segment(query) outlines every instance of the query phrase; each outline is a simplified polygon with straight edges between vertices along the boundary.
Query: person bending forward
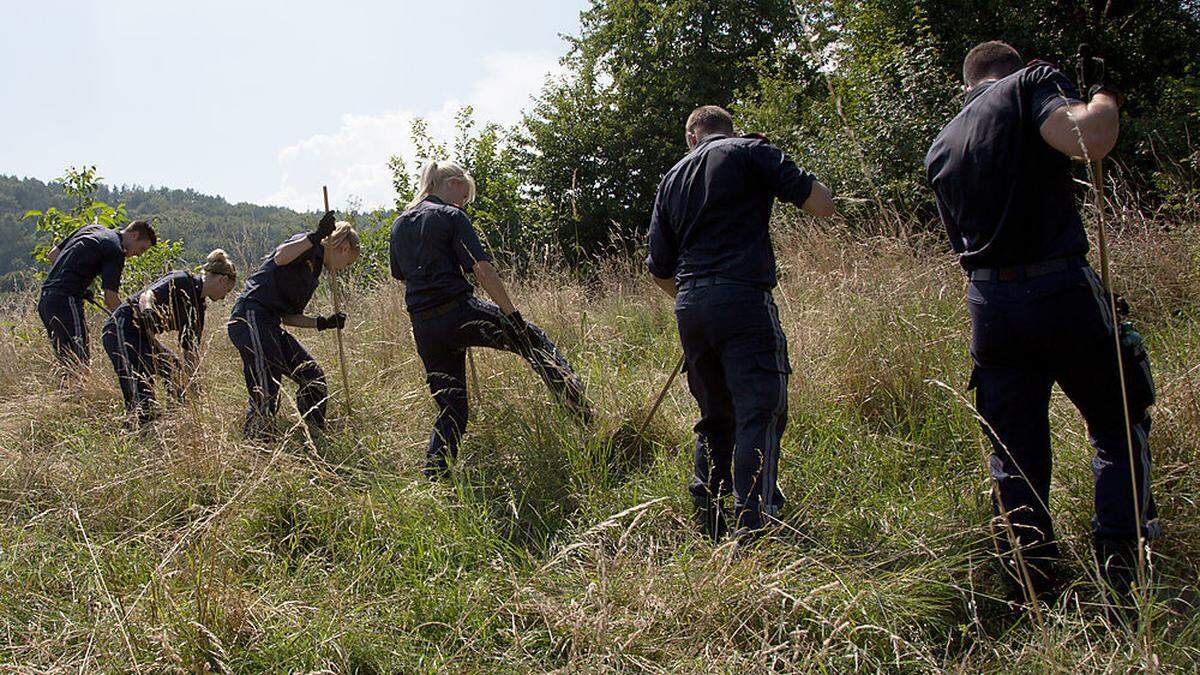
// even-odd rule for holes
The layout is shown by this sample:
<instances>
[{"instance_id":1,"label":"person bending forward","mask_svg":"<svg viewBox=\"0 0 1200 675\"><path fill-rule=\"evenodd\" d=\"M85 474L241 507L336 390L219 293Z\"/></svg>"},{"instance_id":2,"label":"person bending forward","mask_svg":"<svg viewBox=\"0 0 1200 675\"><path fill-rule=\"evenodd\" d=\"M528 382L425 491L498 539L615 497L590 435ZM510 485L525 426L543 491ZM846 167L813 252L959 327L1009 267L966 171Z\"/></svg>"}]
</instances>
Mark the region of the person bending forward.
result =
<instances>
[{"instance_id":1,"label":"person bending forward","mask_svg":"<svg viewBox=\"0 0 1200 675\"><path fill-rule=\"evenodd\" d=\"M202 268L202 277L183 271L174 271L160 278L130 298L111 314L103 327L102 342L116 372L131 426L145 423L155 415L154 381L156 376L163 376L177 397L182 398L185 392L184 382L191 382L199 362L199 341L203 331L208 300L223 300L236 285L236 271L224 250L218 249L210 253ZM182 364L173 352L158 341L157 334L177 330L184 359Z\"/></svg>"},{"instance_id":2,"label":"person bending forward","mask_svg":"<svg viewBox=\"0 0 1200 675\"><path fill-rule=\"evenodd\" d=\"M229 337L240 354L249 397L244 432L247 439L266 440L273 436L282 378L287 377L298 384L296 404L304 420L314 429L324 430L327 398L327 384L322 368L292 334L283 329L283 325L321 330L344 327L347 315L339 313L323 317L305 316L304 311L315 292L323 269L335 273L354 263L362 248L358 234L349 222L336 222L333 212L327 212L313 232L296 234L264 258L260 266L249 278L234 307L228 327Z\"/></svg>"},{"instance_id":3,"label":"person bending forward","mask_svg":"<svg viewBox=\"0 0 1200 675\"><path fill-rule=\"evenodd\" d=\"M569 408L587 419L591 414L580 383L565 358L540 328L526 322L516 309L463 208L474 198L475 182L459 165L449 162L431 162L422 172L419 195L393 223L390 241L391 275L405 282L405 298L416 346L427 373L427 382L439 410L427 448L426 475L432 478L443 475L457 454L458 443L468 424L468 402L466 378L466 348L476 345L520 354ZM472 271L480 284L497 305L476 299L464 272Z\"/></svg>"}]
</instances>

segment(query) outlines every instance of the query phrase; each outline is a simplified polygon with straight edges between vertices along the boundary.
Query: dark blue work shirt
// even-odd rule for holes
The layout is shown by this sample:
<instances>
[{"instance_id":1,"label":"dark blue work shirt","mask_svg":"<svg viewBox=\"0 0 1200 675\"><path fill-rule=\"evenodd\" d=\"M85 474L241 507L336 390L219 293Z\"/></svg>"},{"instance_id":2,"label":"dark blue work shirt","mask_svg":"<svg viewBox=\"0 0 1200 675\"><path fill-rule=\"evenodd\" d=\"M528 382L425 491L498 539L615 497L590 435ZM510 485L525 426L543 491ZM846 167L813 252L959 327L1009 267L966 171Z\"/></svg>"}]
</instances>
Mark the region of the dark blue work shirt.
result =
<instances>
[{"instance_id":1,"label":"dark blue work shirt","mask_svg":"<svg viewBox=\"0 0 1200 675\"><path fill-rule=\"evenodd\" d=\"M651 274L662 279L673 278L678 282L701 277L716 276L772 289L777 283L775 258L768 230L775 198L800 206L809 198L815 177L801 169L779 149L762 138L716 136L706 137L666 174L659 186L649 229L649 254L646 262Z\"/></svg>"},{"instance_id":2,"label":"dark blue work shirt","mask_svg":"<svg viewBox=\"0 0 1200 675\"><path fill-rule=\"evenodd\" d=\"M324 247L316 244L286 265L275 264L275 251L265 256L259 267L247 280L244 288L235 305L235 312L247 302L251 302L271 311L280 317L290 315L302 315L307 305L315 293L323 266ZM303 240L309 234L299 233L290 238L280 247Z\"/></svg>"},{"instance_id":3,"label":"dark blue work shirt","mask_svg":"<svg viewBox=\"0 0 1200 675\"><path fill-rule=\"evenodd\" d=\"M461 209L447 203L435 196L430 196L416 206L400 214L393 223L390 238L390 268L392 277L405 282L405 299L408 312L417 312L432 308L473 292L473 288L466 278L465 272L470 271L476 262L491 260L481 243L466 213Z\"/></svg>"},{"instance_id":4,"label":"dark blue work shirt","mask_svg":"<svg viewBox=\"0 0 1200 675\"><path fill-rule=\"evenodd\" d=\"M59 256L53 264L42 286L43 291L50 291L80 298L96 277L100 275L103 289L118 292L125 259L125 254L119 231L97 224L82 226L59 244Z\"/></svg>"},{"instance_id":5,"label":"dark blue work shirt","mask_svg":"<svg viewBox=\"0 0 1200 675\"><path fill-rule=\"evenodd\" d=\"M168 331L178 331L180 344L183 349L190 351L196 348L204 326L206 309L202 279L186 271L174 271L153 282L144 289L126 300L139 327L153 336ZM147 293L153 295L153 312L148 315L140 311L140 298Z\"/></svg>"},{"instance_id":6,"label":"dark blue work shirt","mask_svg":"<svg viewBox=\"0 0 1200 675\"><path fill-rule=\"evenodd\" d=\"M1069 102L1079 102L1077 88L1065 75L1047 63L1036 63L1002 79L977 85L967 95L964 108L937 136L925 159L927 175L936 193L938 209L953 248L965 270L1016 266L1087 253L1088 243L1076 202L1076 189L1072 175L1072 160L1045 142L1038 130L1051 114Z\"/></svg>"}]
</instances>

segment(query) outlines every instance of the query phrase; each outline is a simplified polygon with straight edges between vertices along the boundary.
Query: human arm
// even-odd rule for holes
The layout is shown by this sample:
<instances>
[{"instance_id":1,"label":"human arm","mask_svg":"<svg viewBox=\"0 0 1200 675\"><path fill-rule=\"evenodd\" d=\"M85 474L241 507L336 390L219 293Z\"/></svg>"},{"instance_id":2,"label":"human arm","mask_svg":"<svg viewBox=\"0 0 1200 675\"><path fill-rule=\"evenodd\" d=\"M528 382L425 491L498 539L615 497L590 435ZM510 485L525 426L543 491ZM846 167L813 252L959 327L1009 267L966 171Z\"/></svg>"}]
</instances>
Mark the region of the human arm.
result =
<instances>
[{"instance_id":1,"label":"human arm","mask_svg":"<svg viewBox=\"0 0 1200 675\"><path fill-rule=\"evenodd\" d=\"M320 331L326 330L332 328L344 328L347 316L345 313L340 312L323 317L315 317L299 314L284 315L280 317L281 323L288 326L302 328L314 328Z\"/></svg>"},{"instance_id":2,"label":"human arm","mask_svg":"<svg viewBox=\"0 0 1200 675\"><path fill-rule=\"evenodd\" d=\"M324 215L314 230L303 237L298 236L278 247L273 255L274 262L280 267L291 263L318 244L326 237L333 232L336 223L334 212L328 211Z\"/></svg>"},{"instance_id":3,"label":"human arm","mask_svg":"<svg viewBox=\"0 0 1200 675\"><path fill-rule=\"evenodd\" d=\"M120 307L120 299L118 294L116 291L105 288L103 290L104 304L109 313L115 312Z\"/></svg>"},{"instance_id":4,"label":"human arm","mask_svg":"<svg viewBox=\"0 0 1200 675\"><path fill-rule=\"evenodd\" d=\"M820 217L832 216L836 211L830 190L817 180L814 175L802 169L780 149L760 137L759 142L750 146L754 167L775 195L780 200L796 205L808 214Z\"/></svg>"},{"instance_id":5,"label":"human arm","mask_svg":"<svg viewBox=\"0 0 1200 675\"><path fill-rule=\"evenodd\" d=\"M1050 113L1039 127L1039 133L1046 143L1069 157L1094 161L1102 159L1115 147L1119 134L1119 110L1117 96L1106 90L1101 90L1087 103L1077 101L1069 102Z\"/></svg>"},{"instance_id":6,"label":"human arm","mask_svg":"<svg viewBox=\"0 0 1200 675\"><path fill-rule=\"evenodd\" d=\"M675 280L672 278L661 278L651 273L651 278L654 284L665 293L674 299L677 294L677 286Z\"/></svg>"},{"instance_id":7,"label":"human arm","mask_svg":"<svg viewBox=\"0 0 1200 675\"><path fill-rule=\"evenodd\" d=\"M56 262L59 257L61 253L60 245L55 245L47 254L48 260L52 263Z\"/></svg>"},{"instance_id":8,"label":"human arm","mask_svg":"<svg viewBox=\"0 0 1200 675\"><path fill-rule=\"evenodd\" d=\"M516 311L515 307L499 274L494 265L489 261L479 261L473 265L472 270L479 284L505 315L509 315Z\"/></svg>"}]
</instances>

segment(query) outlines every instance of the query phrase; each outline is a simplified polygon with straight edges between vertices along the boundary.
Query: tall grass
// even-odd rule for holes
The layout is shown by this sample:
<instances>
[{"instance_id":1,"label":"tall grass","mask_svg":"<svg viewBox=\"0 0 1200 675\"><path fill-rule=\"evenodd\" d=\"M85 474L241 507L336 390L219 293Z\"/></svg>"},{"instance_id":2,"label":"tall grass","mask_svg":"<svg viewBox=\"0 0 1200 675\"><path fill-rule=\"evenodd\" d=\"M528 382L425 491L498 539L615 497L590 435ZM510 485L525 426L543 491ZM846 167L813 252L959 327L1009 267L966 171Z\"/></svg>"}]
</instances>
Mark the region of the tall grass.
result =
<instances>
[{"instance_id":1,"label":"tall grass","mask_svg":"<svg viewBox=\"0 0 1200 675\"><path fill-rule=\"evenodd\" d=\"M1155 544L1150 649L1104 617L1090 559L1091 457L1081 421L1062 395L1052 404L1056 470L1051 503L1075 586L1036 623L1008 604L991 554L986 445L964 391L969 365L962 275L936 245L913 237L865 239L786 224L776 236L784 279L777 294L795 370L781 472L789 506L781 535L747 552L708 543L693 532L685 489L694 406L681 382L674 387L643 443L629 439L679 351L671 310L629 264L613 261L582 280L551 264L534 270L514 291L524 312L558 340L590 387L600 417L586 429L555 408L534 375L511 355L476 350L480 389L453 482L430 485L419 473L433 411L396 286L346 297L355 419L334 419L328 435L312 439L298 428L272 447L244 443L238 434L245 398L237 356L220 329L228 304L211 307L202 371L203 393L141 434L123 434L116 381L102 352L79 387L57 392L31 296L11 299L0 319L0 664L30 671L332 670L337 672L616 670L1122 671L1147 666L1188 673L1200 665L1200 619L1194 607L1200 588L1200 406L1196 394L1200 345L1200 237L1196 228L1132 221L1114 243L1116 270L1150 345L1161 393L1152 439L1156 491L1167 537ZM337 380L333 338L309 332L300 337ZM283 416L295 422L296 410L285 400Z\"/></svg>"}]
</instances>

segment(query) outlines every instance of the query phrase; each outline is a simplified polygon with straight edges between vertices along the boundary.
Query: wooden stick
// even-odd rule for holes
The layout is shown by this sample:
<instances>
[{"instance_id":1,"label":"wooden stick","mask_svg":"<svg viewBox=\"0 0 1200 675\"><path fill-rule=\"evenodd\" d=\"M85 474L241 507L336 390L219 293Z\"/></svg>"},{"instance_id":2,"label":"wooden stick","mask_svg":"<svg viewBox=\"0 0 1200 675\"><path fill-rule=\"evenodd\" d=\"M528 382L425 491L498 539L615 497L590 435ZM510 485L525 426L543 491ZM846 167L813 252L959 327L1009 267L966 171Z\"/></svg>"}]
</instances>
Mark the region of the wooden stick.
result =
<instances>
[{"instance_id":1,"label":"wooden stick","mask_svg":"<svg viewBox=\"0 0 1200 675\"><path fill-rule=\"evenodd\" d=\"M665 384L655 401L638 431L637 437L641 437L645 432L668 392L678 374L683 370L685 363L686 355L681 355Z\"/></svg>"},{"instance_id":2,"label":"wooden stick","mask_svg":"<svg viewBox=\"0 0 1200 675\"><path fill-rule=\"evenodd\" d=\"M339 365L343 384L345 411L348 419L353 423L353 417L349 379L344 350L344 346L341 327L336 327L335 332L337 345ZM332 277L332 294L335 313L341 313L341 306L338 275L335 271ZM330 209L327 185L323 187L324 208L327 213Z\"/></svg>"}]
</instances>

